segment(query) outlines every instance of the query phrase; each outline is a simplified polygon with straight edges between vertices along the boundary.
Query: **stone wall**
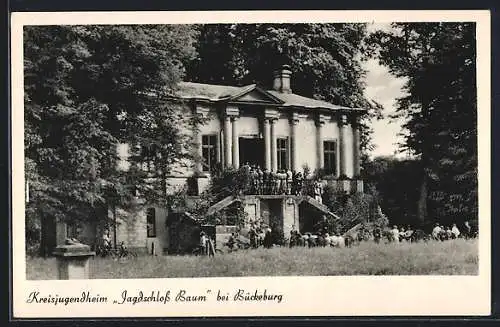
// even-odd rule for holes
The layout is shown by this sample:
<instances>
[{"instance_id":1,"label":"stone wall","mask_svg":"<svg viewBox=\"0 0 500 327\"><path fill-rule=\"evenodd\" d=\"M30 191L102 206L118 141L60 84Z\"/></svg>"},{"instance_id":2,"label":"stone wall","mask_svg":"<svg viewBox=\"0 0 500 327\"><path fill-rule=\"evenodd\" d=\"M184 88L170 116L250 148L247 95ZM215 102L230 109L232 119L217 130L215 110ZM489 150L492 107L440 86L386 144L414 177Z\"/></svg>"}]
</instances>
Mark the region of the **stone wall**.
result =
<instances>
[{"instance_id":1,"label":"stone wall","mask_svg":"<svg viewBox=\"0 0 500 327\"><path fill-rule=\"evenodd\" d=\"M298 226L298 206L296 200L292 198L286 198L283 202L283 229L284 235L285 237L289 237L293 225Z\"/></svg>"},{"instance_id":2,"label":"stone wall","mask_svg":"<svg viewBox=\"0 0 500 327\"><path fill-rule=\"evenodd\" d=\"M247 116L240 116L238 123L239 134L243 137L248 136L258 136L261 131L262 128L260 123L257 117Z\"/></svg>"},{"instance_id":3,"label":"stone wall","mask_svg":"<svg viewBox=\"0 0 500 327\"><path fill-rule=\"evenodd\" d=\"M134 209L127 211L120 209L116 209L116 243L119 247L122 241L128 248L139 249L145 251L146 247L146 214L144 210ZM115 234L112 228L110 231L110 235L113 240Z\"/></svg>"},{"instance_id":4,"label":"stone wall","mask_svg":"<svg viewBox=\"0 0 500 327\"><path fill-rule=\"evenodd\" d=\"M155 254L162 254L164 249L168 246L168 232L166 224L167 214L167 210L164 208L155 207L156 229L156 237L148 237L147 230L147 208L142 208L133 209L126 211L119 208L116 212L117 227L116 231L117 245L118 245L123 241L127 247L139 252L145 252L151 254L153 251L153 246ZM110 231L110 236L113 243L114 233L113 228ZM110 212L110 217L112 220L112 212Z\"/></svg>"},{"instance_id":5,"label":"stone wall","mask_svg":"<svg viewBox=\"0 0 500 327\"><path fill-rule=\"evenodd\" d=\"M146 237L146 244L148 254L157 254L157 255L161 254L168 248L169 242L169 236L168 229L166 224L167 214L167 210L164 208L155 207L156 229L156 237Z\"/></svg>"},{"instance_id":6,"label":"stone wall","mask_svg":"<svg viewBox=\"0 0 500 327\"><path fill-rule=\"evenodd\" d=\"M297 144L297 158L298 164L297 166L299 170L302 170L303 166L306 165L310 168L312 173L316 169L317 165L316 156L317 156L316 149L316 128L314 120L311 116L307 118L301 118L296 126Z\"/></svg>"}]
</instances>

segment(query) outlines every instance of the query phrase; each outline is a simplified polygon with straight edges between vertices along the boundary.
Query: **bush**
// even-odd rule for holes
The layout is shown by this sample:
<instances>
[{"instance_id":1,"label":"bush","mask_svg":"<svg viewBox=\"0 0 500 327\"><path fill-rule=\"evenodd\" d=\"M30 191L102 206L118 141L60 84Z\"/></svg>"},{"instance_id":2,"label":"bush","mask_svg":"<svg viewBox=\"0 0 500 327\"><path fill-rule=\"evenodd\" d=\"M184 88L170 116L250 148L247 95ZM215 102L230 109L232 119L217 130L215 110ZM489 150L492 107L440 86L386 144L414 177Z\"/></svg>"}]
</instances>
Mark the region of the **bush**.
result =
<instances>
[{"instance_id":1,"label":"bush","mask_svg":"<svg viewBox=\"0 0 500 327\"><path fill-rule=\"evenodd\" d=\"M358 193L350 195L340 191L331 185L328 184L324 189L323 198L323 203L328 206L329 210L341 217L340 221L335 221L333 229L342 233L359 223L363 223L375 220L380 220L378 224L383 225L388 223L383 221L381 221L382 217L377 217L373 208L376 207L376 201L375 197L368 194L364 194Z\"/></svg>"},{"instance_id":2,"label":"bush","mask_svg":"<svg viewBox=\"0 0 500 327\"><path fill-rule=\"evenodd\" d=\"M26 246L32 246L39 245L41 241L41 224L40 217L36 214L34 210L31 210L31 208L27 208L26 213L25 238L26 236Z\"/></svg>"},{"instance_id":3,"label":"bush","mask_svg":"<svg viewBox=\"0 0 500 327\"><path fill-rule=\"evenodd\" d=\"M215 197L215 201L219 201L226 197L231 195L236 196L250 192L250 176L242 169L235 169L231 167L221 171L217 174L212 177L209 188L211 195Z\"/></svg>"}]
</instances>

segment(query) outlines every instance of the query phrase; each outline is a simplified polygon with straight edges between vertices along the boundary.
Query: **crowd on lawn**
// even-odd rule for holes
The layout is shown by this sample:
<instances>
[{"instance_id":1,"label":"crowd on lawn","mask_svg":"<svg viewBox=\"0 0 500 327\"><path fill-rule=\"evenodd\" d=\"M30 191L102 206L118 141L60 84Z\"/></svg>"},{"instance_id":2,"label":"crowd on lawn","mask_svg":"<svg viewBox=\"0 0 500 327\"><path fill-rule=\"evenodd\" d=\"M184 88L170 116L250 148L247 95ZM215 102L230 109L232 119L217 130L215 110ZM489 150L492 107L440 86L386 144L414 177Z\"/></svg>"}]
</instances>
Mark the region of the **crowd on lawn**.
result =
<instances>
[{"instance_id":1,"label":"crowd on lawn","mask_svg":"<svg viewBox=\"0 0 500 327\"><path fill-rule=\"evenodd\" d=\"M269 248L275 247L276 245L293 247L297 246L308 247L324 247L328 246L335 247L349 247L358 242L366 240L366 236L359 232L342 234L338 232L328 233L328 227L324 225L325 219L316 224L314 233L310 232L300 233L294 224L291 228L289 236L284 238L280 237L280 233L277 228L272 228L268 226L252 223L244 236L238 232L233 232L224 244L230 251L239 249L258 248L260 247ZM417 229L414 230L411 226L404 227L395 225L390 229L373 228L370 239L378 243L384 238L389 243L412 242L430 239L441 241L456 239L462 237L466 239L475 237L470 224L466 221L461 232L455 223L450 226L446 227L442 224L436 223L430 235L426 234L421 230ZM203 230L200 234L200 239L199 248L201 249L200 254L211 255L215 255L215 242ZM102 235L102 247L99 254L104 256L109 253L112 249L111 239L108 230ZM119 248L123 248L123 253L127 253L122 241ZM121 250L118 254L122 254Z\"/></svg>"},{"instance_id":2,"label":"crowd on lawn","mask_svg":"<svg viewBox=\"0 0 500 327\"><path fill-rule=\"evenodd\" d=\"M358 242L370 239L378 243L384 239L388 243L413 242L431 239L438 241L442 241L456 239L462 237L467 239L475 236L470 225L466 220L462 233L459 229L456 224L446 227L440 224L436 223L430 235L419 229L414 229L410 226L402 227L394 226L390 229L375 228L369 232L371 236L363 235L362 231L351 233L342 234L338 232L328 232L328 228L318 223L316 232L307 232L302 234L295 226L292 226L289 237L284 239L284 242L280 243L279 240L278 232L269 227L262 228L258 225L252 225L248 232L248 241L238 233L232 233L225 245L231 250L239 248L257 248L261 246L265 248L271 248L276 245L293 247L295 246L316 247L320 246L343 247L349 247Z\"/></svg>"},{"instance_id":3,"label":"crowd on lawn","mask_svg":"<svg viewBox=\"0 0 500 327\"><path fill-rule=\"evenodd\" d=\"M460 237L461 233L459 229L454 222L451 226L445 227L437 222L431 233L430 237L435 240L443 241L445 240L456 239ZM392 242L397 242L412 241L415 239L414 234L416 231L409 226L405 227L403 226L397 227L399 226L394 225L387 235L387 238ZM466 235L469 235L471 231L471 226L465 221ZM381 239L383 235L374 235L374 239Z\"/></svg>"}]
</instances>

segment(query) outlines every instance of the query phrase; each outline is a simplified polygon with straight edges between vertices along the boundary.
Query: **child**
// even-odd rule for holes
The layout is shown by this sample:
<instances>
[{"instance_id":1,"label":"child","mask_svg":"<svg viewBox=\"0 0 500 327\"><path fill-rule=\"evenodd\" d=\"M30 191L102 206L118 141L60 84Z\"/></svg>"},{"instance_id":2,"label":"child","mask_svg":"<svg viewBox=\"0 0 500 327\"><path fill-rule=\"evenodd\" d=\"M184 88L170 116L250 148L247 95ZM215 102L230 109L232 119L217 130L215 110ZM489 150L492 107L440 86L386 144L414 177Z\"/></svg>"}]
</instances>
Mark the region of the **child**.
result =
<instances>
[{"instance_id":1,"label":"child","mask_svg":"<svg viewBox=\"0 0 500 327\"><path fill-rule=\"evenodd\" d=\"M459 237L460 233L459 229L458 228L455 223L452 226L451 233L452 231L452 237L455 239Z\"/></svg>"},{"instance_id":2,"label":"child","mask_svg":"<svg viewBox=\"0 0 500 327\"><path fill-rule=\"evenodd\" d=\"M200 234L200 245L202 252L203 255L206 255L208 252L207 244L208 238L203 230Z\"/></svg>"}]
</instances>

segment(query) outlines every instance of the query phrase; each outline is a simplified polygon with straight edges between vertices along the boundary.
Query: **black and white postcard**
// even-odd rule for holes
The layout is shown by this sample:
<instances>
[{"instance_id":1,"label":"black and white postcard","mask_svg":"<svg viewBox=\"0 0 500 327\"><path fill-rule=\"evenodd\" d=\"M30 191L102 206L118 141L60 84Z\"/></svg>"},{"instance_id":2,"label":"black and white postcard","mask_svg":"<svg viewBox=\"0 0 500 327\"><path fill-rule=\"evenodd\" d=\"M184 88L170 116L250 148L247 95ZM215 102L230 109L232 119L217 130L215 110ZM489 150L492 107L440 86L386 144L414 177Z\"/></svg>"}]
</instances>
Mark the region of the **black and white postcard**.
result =
<instances>
[{"instance_id":1,"label":"black and white postcard","mask_svg":"<svg viewBox=\"0 0 500 327\"><path fill-rule=\"evenodd\" d=\"M490 17L487 11L315 11L187 12L101 12L15 13L11 14L13 307L15 318L261 316L488 315L490 311Z\"/></svg>"}]
</instances>

